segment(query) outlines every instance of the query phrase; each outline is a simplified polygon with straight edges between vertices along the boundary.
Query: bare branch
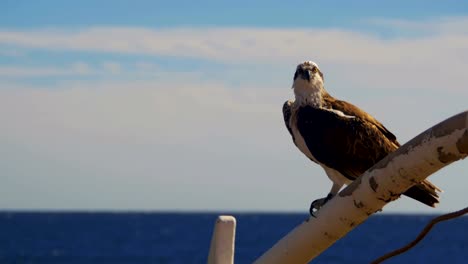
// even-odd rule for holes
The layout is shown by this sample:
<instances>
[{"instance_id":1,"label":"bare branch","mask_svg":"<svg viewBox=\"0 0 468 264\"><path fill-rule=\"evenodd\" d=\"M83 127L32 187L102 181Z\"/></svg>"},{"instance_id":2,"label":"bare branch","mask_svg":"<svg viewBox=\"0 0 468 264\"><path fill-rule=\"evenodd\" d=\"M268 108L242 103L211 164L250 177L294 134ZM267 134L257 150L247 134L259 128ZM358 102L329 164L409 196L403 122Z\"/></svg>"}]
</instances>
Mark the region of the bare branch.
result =
<instances>
[{"instance_id":1,"label":"bare branch","mask_svg":"<svg viewBox=\"0 0 468 264\"><path fill-rule=\"evenodd\" d=\"M405 246L403 247L388 253L371 262L371 264L378 264L388 259L403 253L407 251L413 247L417 244L427 235L434 225L435 225L440 222L456 218L465 214L468 213L468 207L464 208L464 209L454 212L442 215L435 218L428 224L426 226L420 233L415 240L414 240Z\"/></svg>"}]
</instances>

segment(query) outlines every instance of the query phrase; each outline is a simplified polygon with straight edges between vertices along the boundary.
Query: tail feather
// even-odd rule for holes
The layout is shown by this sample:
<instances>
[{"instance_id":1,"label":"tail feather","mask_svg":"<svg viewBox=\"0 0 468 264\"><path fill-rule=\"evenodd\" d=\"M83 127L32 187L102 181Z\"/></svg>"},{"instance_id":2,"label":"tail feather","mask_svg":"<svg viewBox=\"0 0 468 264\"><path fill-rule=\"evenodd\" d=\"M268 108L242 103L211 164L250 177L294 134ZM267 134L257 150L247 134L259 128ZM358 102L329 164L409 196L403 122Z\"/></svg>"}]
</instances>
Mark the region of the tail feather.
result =
<instances>
[{"instance_id":1,"label":"tail feather","mask_svg":"<svg viewBox=\"0 0 468 264\"><path fill-rule=\"evenodd\" d=\"M429 206L434 207L439 203L439 197L438 192L442 192L442 190L438 188L438 187L426 180L416 185L407 190L404 194L405 195L414 199Z\"/></svg>"}]
</instances>

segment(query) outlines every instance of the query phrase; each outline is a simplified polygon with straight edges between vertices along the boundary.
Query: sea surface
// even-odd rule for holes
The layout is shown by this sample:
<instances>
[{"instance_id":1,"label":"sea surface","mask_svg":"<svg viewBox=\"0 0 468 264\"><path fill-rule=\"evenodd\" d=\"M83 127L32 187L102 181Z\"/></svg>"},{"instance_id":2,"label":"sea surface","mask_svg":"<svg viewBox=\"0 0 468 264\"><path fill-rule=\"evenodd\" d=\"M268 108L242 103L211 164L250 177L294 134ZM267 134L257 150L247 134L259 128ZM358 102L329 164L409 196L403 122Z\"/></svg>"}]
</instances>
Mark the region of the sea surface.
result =
<instances>
[{"instance_id":1,"label":"sea surface","mask_svg":"<svg viewBox=\"0 0 468 264\"><path fill-rule=\"evenodd\" d=\"M20 264L35 263L200 263L206 263L214 223L218 214L214 213L123 213L21 212L0 212L0 264L16 263ZM373 216L323 253L312 263L367 263L389 251L402 246L414 239L427 223L435 216L421 215L398 215L380 214ZM251 263L289 231L307 218L307 214L261 213L233 213L237 220L235 255L235 263ZM424 240L408 252L394 258L384 263L468 263L468 216L437 224Z\"/></svg>"}]
</instances>

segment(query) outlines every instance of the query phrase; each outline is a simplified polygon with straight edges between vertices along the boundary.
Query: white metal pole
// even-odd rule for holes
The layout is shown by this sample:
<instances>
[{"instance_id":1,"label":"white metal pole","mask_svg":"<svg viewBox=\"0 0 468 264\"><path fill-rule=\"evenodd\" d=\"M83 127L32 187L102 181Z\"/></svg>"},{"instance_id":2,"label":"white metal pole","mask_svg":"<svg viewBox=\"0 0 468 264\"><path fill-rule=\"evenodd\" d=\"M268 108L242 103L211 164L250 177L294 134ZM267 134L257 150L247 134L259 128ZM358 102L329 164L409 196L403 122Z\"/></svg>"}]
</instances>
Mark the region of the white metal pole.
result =
<instances>
[{"instance_id":1,"label":"white metal pole","mask_svg":"<svg viewBox=\"0 0 468 264\"><path fill-rule=\"evenodd\" d=\"M232 216L219 216L216 221L212 237L210 249L208 259L208 264L234 264L234 247L235 241L236 219Z\"/></svg>"},{"instance_id":2,"label":"white metal pole","mask_svg":"<svg viewBox=\"0 0 468 264\"><path fill-rule=\"evenodd\" d=\"M355 227L363 222L372 214L380 210L389 202L398 199L401 194L415 184L420 182L433 173L453 162L465 158L468 154L468 110L446 120L425 131L405 144L375 165L336 196L317 212L317 218L311 217L294 229L259 258L255 263L260 264L266 263L270 264L281 263L307 263L324 251L336 241L344 236Z\"/></svg>"}]
</instances>

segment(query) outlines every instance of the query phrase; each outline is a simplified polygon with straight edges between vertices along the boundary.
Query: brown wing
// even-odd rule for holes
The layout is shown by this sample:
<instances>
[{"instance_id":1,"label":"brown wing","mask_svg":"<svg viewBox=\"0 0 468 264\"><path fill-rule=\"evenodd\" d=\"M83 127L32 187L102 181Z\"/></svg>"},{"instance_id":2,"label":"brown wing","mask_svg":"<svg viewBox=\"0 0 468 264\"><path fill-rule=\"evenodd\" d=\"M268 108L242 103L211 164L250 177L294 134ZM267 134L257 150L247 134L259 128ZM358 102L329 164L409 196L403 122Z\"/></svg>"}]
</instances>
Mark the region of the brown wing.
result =
<instances>
[{"instance_id":1,"label":"brown wing","mask_svg":"<svg viewBox=\"0 0 468 264\"><path fill-rule=\"evenodd\" d=\"M324 97L324 99L326 106L331 108L342 112L346 115L359 117L362 120L368 122L373 125L382 132L385 137L392 142L398 147L401 146L397 140L395 135L389 131L389 130L373 117L361 109L354 105L345 101L337 100L327 94Z\"/></svg>"},{"instance_id":2,"label":"brown wing","mask_svg":"<svg viewBox=\"0 0 468 264\"><path fill-rule=\"evenodd\" d=\"M365 118L356 117L352 118L340 115L335 112L321 108L317 108L309 106L304 106L299 109L297 113L297 125L312 155L321 163L338 171L346 177L350 179L354 179L358 177L377 162L398 148L393 141L388 138L374 123L370 122Z\"/></svg>"},{"instance_id":3,"label":"brown wing","mask_svg":"<svg viewBox=\"0 0 468 264\"><path fill-rule=\"evenodd\" d=\"M399 147L396 137L374 118L358 108L342 101L336 101L333 109L341 111L347 116L340 115L333 111L321 108L316 108L309 106L302 107L298 110L297 123L298 128L305 141L307 146L314 157L321 163L340 172L344 176L349 179L355 179L376 163L395 150ZM440 189L426 180L407 190L404 194L425 204L434 207L439 202L437 193Z\"/></svg>"}]
</instances>

